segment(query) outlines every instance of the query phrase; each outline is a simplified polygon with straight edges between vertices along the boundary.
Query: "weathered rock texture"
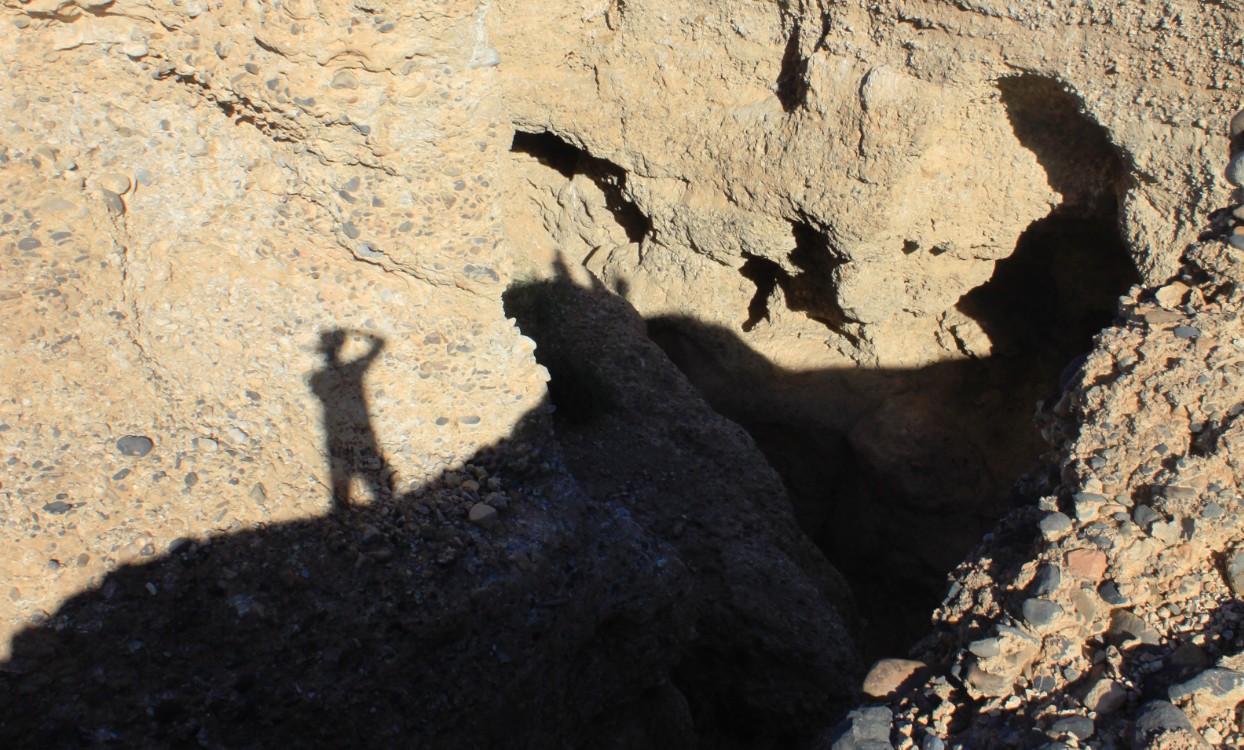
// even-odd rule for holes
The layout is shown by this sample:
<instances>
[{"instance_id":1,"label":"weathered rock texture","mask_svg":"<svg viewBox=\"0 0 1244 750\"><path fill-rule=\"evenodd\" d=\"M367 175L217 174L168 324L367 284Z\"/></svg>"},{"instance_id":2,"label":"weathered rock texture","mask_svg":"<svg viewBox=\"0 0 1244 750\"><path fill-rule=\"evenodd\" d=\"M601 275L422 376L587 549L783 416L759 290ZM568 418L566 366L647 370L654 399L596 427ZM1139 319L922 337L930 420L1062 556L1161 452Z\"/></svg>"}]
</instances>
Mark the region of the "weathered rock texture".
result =
<instances>
[{"instance_id":1,"label":"weathered rock texture","mask_svg":"<svg viewBox=\"0 0 1244 750\"><path fill-rule=\"evenodd\" d=\"M851 598L840 578L799 530L780 482L743 431L712 412L645 334L642 322L621 299L586 290L547 349L588 361L615 403L588 427L555 436L547 408L546 372L502 305L513 261L501 232L498 170L512 142L481 5L427 4L390 9L354 4L12 3L3 6L4 136L0 149L4 363L0 428L5 539L0 734L6 746L347 746L412 742L422 747L777 746L804 743L855 699L858 676Z\"/></svg>"},{"instance_id":2,"label":"weathered rock texture","mask_svg":"<svg viewBox=\"0 0 1244 750\"><path fill-rule=\"evenodd\" d=\"M6 746L321 746L414 744L430 747L981 747L1035 743L1240 746L1237 596L1244 584L1233 438L1238 257L1219 243L1201 245L1179 266L1213 209L1227 204L1221 131L1240 86L1241 3L747 2L420 2L383 6L361 0L4 0L0 5L0 315L0 508L0 738ZM854 710L862 656L897 655L922 632L948 572L982 536L916 653L932 670L887 691L891 705ZM1124 295L1124 321L1093 340Z\"/></svg>"},{"instance_id":3,"label":"weathered rock texture","mask_svg":"<svg viewBox=\"0 0 1244 750\"><path fill-rule=\"evenodd\" d=\"M1057 396L1061 371L1085 352L1132 283L1165 280L1210 211L1226 202L1221 125L1235 106L1237 15L1224 5L1173 2L1160 7L1102 3L1037 9L988 3L675 3L638 1L563 5L504 3L488 19L502 57L506 107L516 125L506 223L512 244L537 269L557 253L584 265L654 322L654 336L721 412L745 425L788 484L804 528L849 577L888 581L875 605L861 594L866 613L890 649L910 639L948 568L1008 507L1009 488L1045 448L1030 419L1033 403ZM884 604L905 599L918 605L904 613Z\"/></svg>"}]
</instances>

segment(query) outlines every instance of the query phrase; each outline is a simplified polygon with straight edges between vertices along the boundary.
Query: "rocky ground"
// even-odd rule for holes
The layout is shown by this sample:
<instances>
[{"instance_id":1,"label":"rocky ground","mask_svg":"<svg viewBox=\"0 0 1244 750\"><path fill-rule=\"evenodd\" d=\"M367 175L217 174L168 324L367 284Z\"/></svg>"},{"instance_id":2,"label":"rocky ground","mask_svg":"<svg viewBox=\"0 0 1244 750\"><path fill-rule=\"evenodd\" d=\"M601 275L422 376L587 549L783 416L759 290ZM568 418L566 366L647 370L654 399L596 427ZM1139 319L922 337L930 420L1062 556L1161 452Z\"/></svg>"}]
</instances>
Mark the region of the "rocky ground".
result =
<instances>
[{"instance_id":1,"label":"rocky ground","mask_svg":"<svg viewBox=\"0 0 1244 750\"><path fill-rule=\"evenodd\" d=\"M1007 519L955 573L949 595L934 615L935 632L914 651L924 661L886 662L875 668L865 689L893 702L855 720L892 729L896 747L1093 747L1112 748L1239 747L1244 740L1236 709L1243 696L1242 649L1240 476L1236 448L1242 399L1237 369L1244 364L1238 283L1239 251L1218 239L1192 249L1183 273L1169 284L1135 291L1118 324L1104 331L1073 385L1046 415L1045 431L1058 449L1062 481L1056 491Z\"/></svg>"},{"instance_id":2,"label":"rocky ground","mask_svg":"<svg viewBox=\"0 0 1244 750\"><path fill-rule=\"evenodd\" d=\"M1031 8L984 2L781 3L436 1L382 7L363 0L251 2L4 0L0 5L0 315L0 743L7 747L682 747L942 750L1004 747L1161 749L1244 746L1244 533L1237 417L1244 408L1243 235L1220 174L1244 183L1243 121L1221 136L1242 81L1237 4L1102 2Z\"/></svg>"}]
</instances>

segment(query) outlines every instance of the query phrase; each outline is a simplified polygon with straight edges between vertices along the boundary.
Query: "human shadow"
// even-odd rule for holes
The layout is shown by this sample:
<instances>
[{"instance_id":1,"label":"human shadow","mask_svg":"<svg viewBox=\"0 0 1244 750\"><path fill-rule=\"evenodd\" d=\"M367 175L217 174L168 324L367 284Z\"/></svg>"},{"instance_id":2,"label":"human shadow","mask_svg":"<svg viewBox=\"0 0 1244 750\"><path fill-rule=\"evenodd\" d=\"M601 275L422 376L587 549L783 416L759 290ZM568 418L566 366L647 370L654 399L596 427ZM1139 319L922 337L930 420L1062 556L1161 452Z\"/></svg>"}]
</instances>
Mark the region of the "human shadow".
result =
<instances>
[{"instance_id":1,"label":"human shadow","mask_svg":"<svg viewBox=\"0 0 1244 750\"><path fill-rule=\"evenodd\" d=\"M179 540L157 559L120 568L14 638L10 658L0 665L0 747L168 748L352 747L497 748L799 747L854 700L859 666L854 657L849 598L833 570L798 531L777 479L756 457L742 431L714 414L648 338L639 317L617 296L562 281L534 285L554 319L578 321L542 349L562 348L563 361L581 363L610 394L576 436L553 428L553 404L542 404L523 417L510 435L406 493L385 492L382 457L366 409L363 374L381 348L374 339L365 357L345 362L340 330L323 337L325 364L313 382L325 409L335 477L362 478L375 497L371 503L337 503L328 515L219 535ZM470 513L484 503L496 514Z\"/></svg>"},{"instance_id":2,"label":"human shadow","mask_svg":"<svg viewBox=\"0 0 1244 750\"><path fill-rule=\"evenodd\" d=\"M342 350L346 343L348 331L338 328L321 332L319 349L324 358L324 366L311 377L310 386L322 404L326 451L329 460L334 506L342 511L351 505L351 483L355 476L361 477L376 502L383 501L389 493L386 478L387 463L379 449L368 411L363 376L384 348L385 340L374 335L366 335L369 349L355 360L342 360Z\"/></svg>"}]
</instances>

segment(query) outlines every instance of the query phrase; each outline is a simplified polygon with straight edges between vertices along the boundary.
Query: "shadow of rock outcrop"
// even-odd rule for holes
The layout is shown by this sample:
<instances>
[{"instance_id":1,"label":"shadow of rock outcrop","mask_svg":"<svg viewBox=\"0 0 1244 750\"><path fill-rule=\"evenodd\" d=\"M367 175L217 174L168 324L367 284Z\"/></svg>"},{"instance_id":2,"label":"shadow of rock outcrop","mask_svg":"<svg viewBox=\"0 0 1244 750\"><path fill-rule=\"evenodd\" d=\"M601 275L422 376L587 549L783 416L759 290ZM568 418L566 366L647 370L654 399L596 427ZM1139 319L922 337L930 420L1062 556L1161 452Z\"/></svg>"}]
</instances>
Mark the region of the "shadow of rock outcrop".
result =
<instances>
[{"instance_id":1,"label":"shadow of rock outcrop","mask_svg":"<svg viewBox=\"0 0 1244 750\"><path fill-rule=\"evenodd\" d=\"M17 636L0 673L0 743L6 747L339 747L502 748L791 747L803 744L854 700L857 678L850 597L839 576L799 531L779 480L740 428L716 415L647 336L641 319L619 297L558 281L527 286L531 310L561 322L539 347L588 373L580 386L601 391L572 427L544 404L521 420L512 435L410 493L376 492L371 504L337 502L329 515L208 538L178 540L154 562L124 566ZM367 408L350 400L351 414L333 415L341 400L330 395L324 424L355 423ZM379 466L333 466L378 487Z\"/></svg>"}]
</instances>

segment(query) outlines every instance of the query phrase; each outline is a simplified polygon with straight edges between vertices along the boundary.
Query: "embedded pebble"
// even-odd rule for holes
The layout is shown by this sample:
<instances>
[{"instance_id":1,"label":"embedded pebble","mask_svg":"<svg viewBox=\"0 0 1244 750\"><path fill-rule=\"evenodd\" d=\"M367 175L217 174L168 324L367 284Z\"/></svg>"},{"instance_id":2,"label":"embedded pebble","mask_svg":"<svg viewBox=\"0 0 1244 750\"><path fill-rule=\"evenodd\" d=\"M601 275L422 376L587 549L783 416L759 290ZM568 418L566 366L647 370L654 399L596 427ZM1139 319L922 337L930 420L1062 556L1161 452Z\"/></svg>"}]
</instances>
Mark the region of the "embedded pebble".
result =
<instances>
[{"instance_id":1,"label":"embedded pebble","mask_svg":"<svg viewBox=\"0 0 1244 750\"><path fill-rule=\"evenodd\" d=\"M1107 557L1101 550L1076 549L1065 553L1065 569L1072 575L1080 578L1096 580L1101 578L1107 567Z\"/></svg>"},{"instance_id":2,"label":"embedded pebble","mask_svg":"<svg viewBox=\"0 0 1244 750\"><path fill-rule=\"evenodd\" d=\"M145 436L130 435L120 438L116 443L116 447L119 453L126 456L141 457L145 456L154 448L154 443L150 438Z\"/></svg>"},{"instance_id":3,"label":"embedded pebble","mask_svg":"<svg viewBox=\"0 0 1244 750\"><path fill-rule=\"evenodd\" d=\"M1039 630L1047 629L1057 621L1062 615L1064 610L1060 605L1054 602L1035 598L1031 598L1022 603L1022 618L1032 627Z\"/></svg>"},{"instance_id":4,"label":"embedded pebble","mask_svg":"<svg viewBox=\"0 0 1244 750\"><path fill-rule=\"evenodd\" d=\"M1227 582L1233 592L1238 596L1244 597L1244 547L1240 547L1227 559L1225 567Z\"/></svg>"},{"instance_id":5,"label":"embedded pebble","mask_svg":"<svg viewBox=\"0 0 1244 750\"><path fill-rule=\"evenodd\" d=\"M99 178L98 183L100 187L113 193L119 196L126 194L130 190L132 183L128 177L119 173L107 173Z\"/></svg>"},{"instance_id":6,"label":"embedded pebble","mask_svg":"<svg viewBox=\"0 0 1244 750\"><path fill-rule=\"evenodd\" d=\"M1206 670L1188 680L1172 686L1168 689L1168 698L1176 704L1189 699L1201 699L1214 703L1219 703L1233 707L1244 699L1244 674L1228 669L1215 668Z\"/></svg>"},{"instance_id":7,"label":"embedded pebble","mask_svg":"<svg viewBox=\"0 0 1244 750\"><path fill-rule=\"evenodd\" d=\"M1039 523L1040 530L1046 539L1054 539L1064 534L1072 528L1072 520L1066 515L1060 512L1052 512L1043 517Z\"/></svg>"},{"instance_id":8,"label":"embedded pebble","mask_svg":"<svg viewBox=\"0 0 1244 750\"><path fill-rule=\"evenodd\" d=\"M495 523L498 519L498 511L491 506L485 503L480 502L472 505L469 510L468 517L469 521L484 526L489 526Z\"/></svg>"},{"instance_id":9,"label":"embedded pebble","mask_svg":"<svg viewBox=\"0 0 1244 750\"><path fill-rule=\"evenodd\" d=\"M1187 716L1178 708L1169 702L1161 700L1153 700L1143 705L1138 712L1132 731L1132 747L1136 750L1167 750L1175 748L1183 748L1187 750L1208 750L1208 744L1194 729Z\"/></svg>"},{"instance_id":10,"label":"embedded pebble","mask_svg":"<svg viewBox=\"0 0 1244 750\"><path fill-rule=\"evenodd\" d=\"M354 89L358 88L359 84L358 78L352 71L343 69L334 74L333 78L330 85L332 89Z\"/></svg>"},{"instance_id":11,"label":"embedded pebble","mask_svg":"<svg viewBox=\"0 0 1244 750\"><path fill-rule=\"evenodd\" d=\"M1225 172L1225 178L1231 184L1237 187L1244 186L1244 153L1237 153L1230 161Z\"/></svg>"}]
</instances>

